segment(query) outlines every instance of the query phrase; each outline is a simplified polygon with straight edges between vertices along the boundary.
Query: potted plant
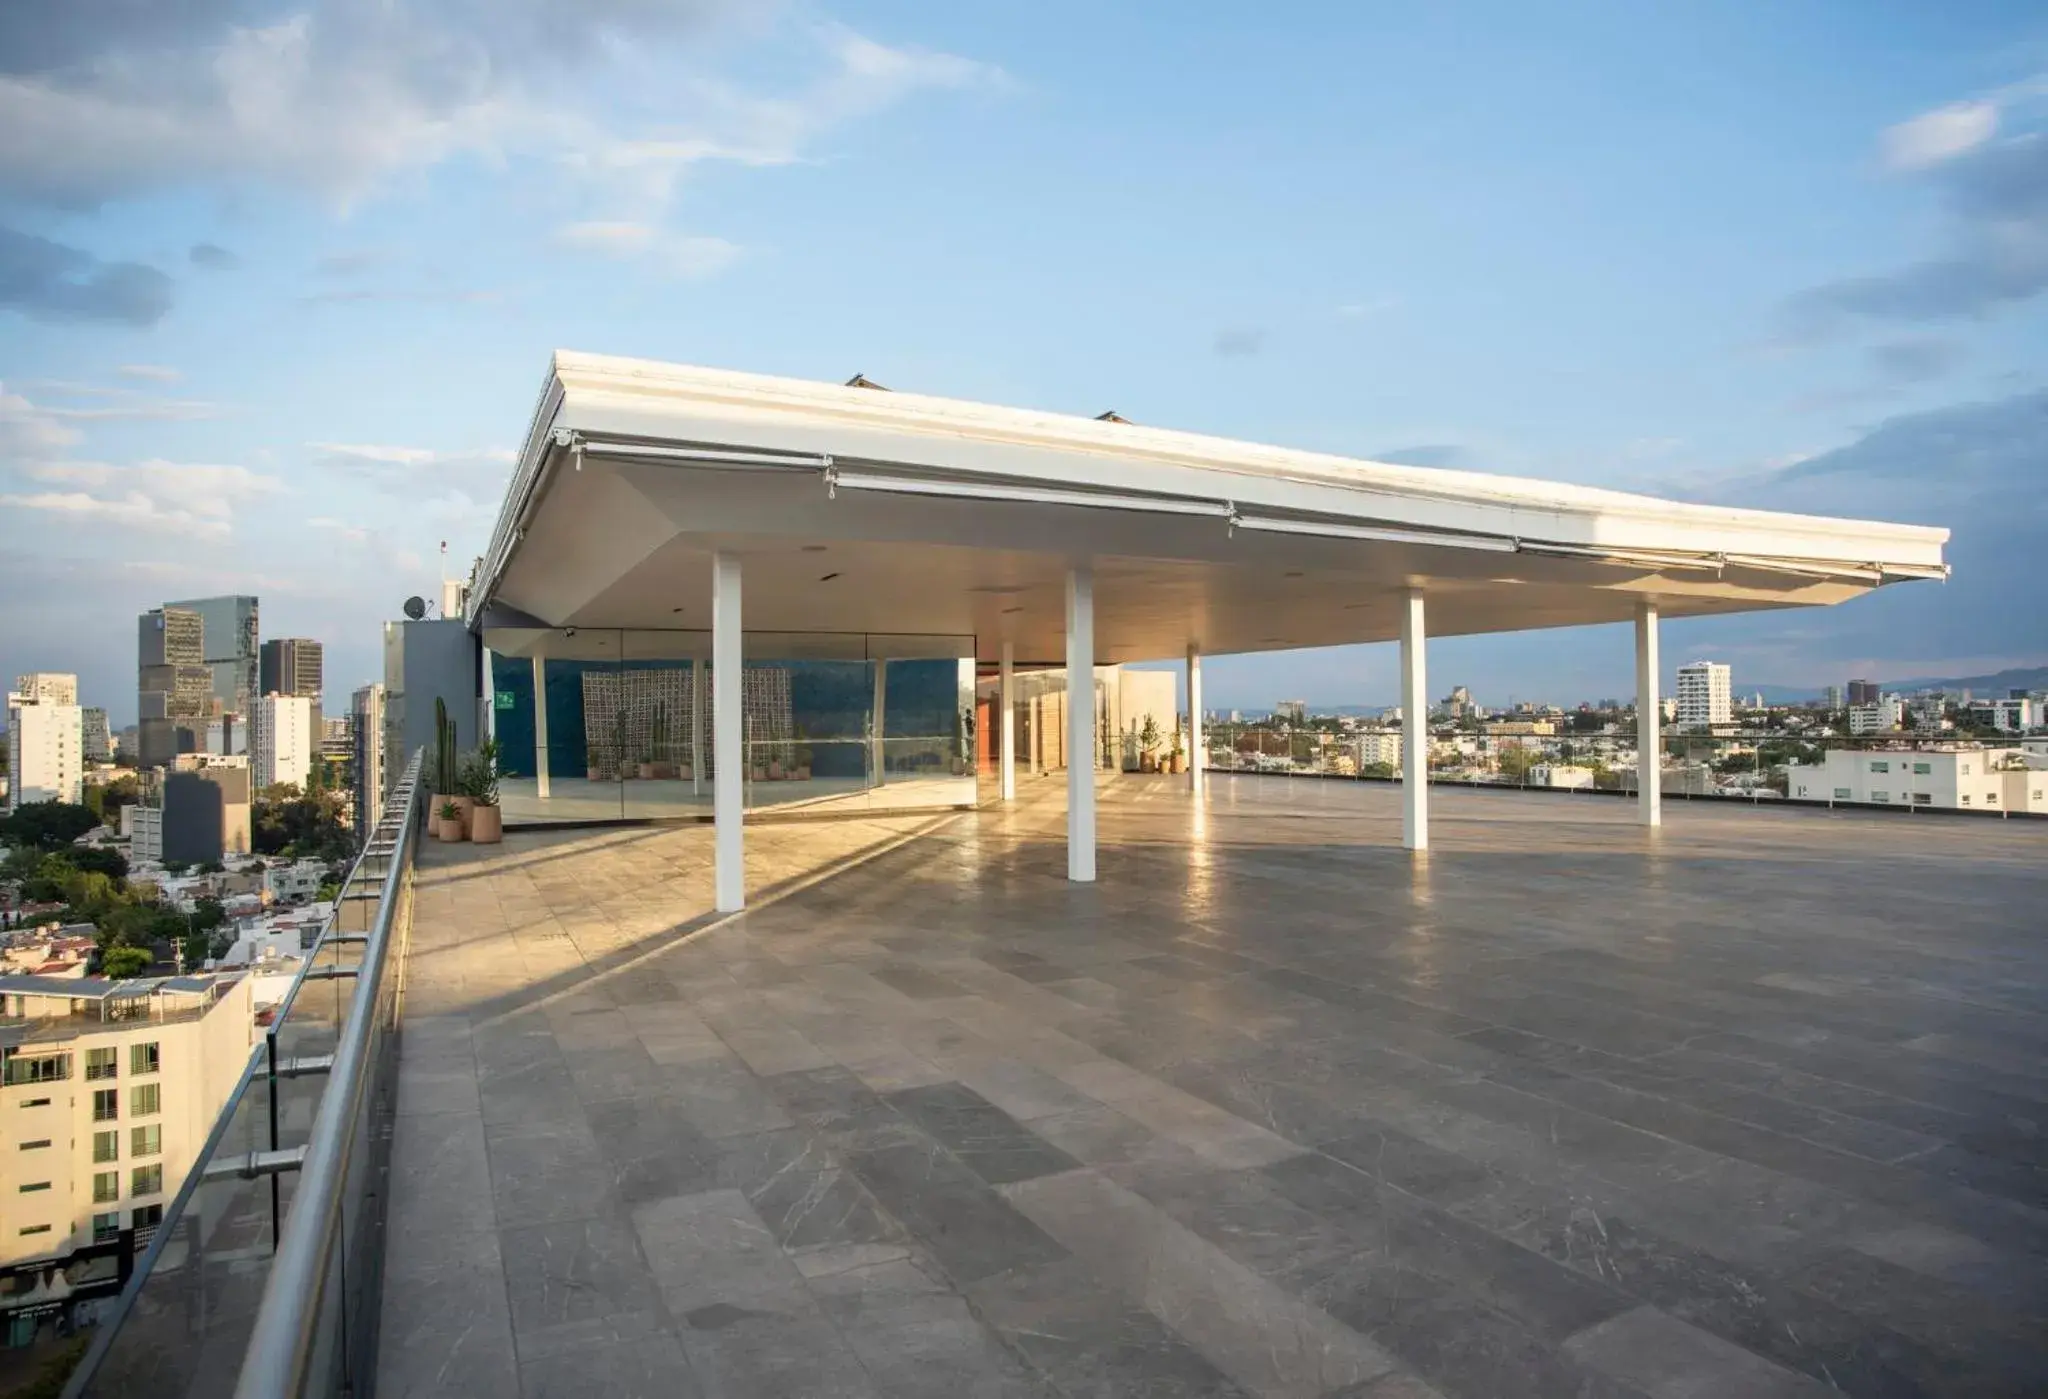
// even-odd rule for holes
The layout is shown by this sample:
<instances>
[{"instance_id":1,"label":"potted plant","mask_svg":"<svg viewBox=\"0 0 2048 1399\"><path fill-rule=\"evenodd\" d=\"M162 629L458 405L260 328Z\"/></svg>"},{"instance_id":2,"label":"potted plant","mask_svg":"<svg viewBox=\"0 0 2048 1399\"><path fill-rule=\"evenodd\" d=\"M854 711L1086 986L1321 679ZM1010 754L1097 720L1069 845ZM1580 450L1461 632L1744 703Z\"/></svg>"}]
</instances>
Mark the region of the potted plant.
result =
<instances>
[{"instance_id":1,"label":"potted plant","mask_svg":"<svg viewBox=\"0 0 2048 1399\"><path fill-rule=\"evenodd\" d=\"M498 749L497 741L486 739L465 763L464 780L465 792L474 802L470 820L470 839L476 843L494 844L502 841L502 814L499 803L499 784L496 764Z\"/></svg>"},{"instance_id":2,"label":"potted plant","mask_svg":"<svg viewBox=\"0 0 2048 1399\"><path fill-rule=\"evenodd\" d=\"M806 742L807 734L801 725L796 728L797 743L794 752L795 771L794 775L797 780L806 781L811 780L814 757L814 749Z\"/></svg>"},{"instance_id":3,"label":"potted plant","mask_svg":"<svg viewBox=\"0 0 2048 1399\"><path fill-rule=\"evenodd\" d=\"M653 712L651 728L651 743L653 758L650 772L642 775L665 780L674 778L677 770L670 751L671 745L667 710L665 703L657 703Z\"/></svg>"},{"instance_id":4,"label":"potted plant","mask_svg":"<svg viewBox=\"0 0 2048 1399\"><path fill-rule=\"evenodd\" d=\"M1148 713L1145 717L1139 735L1140 771L1150 773L1158 771L1158 751L1161 740L1161 733L1155 717Z\"/></svg>"},{"instance_id":5,"label":"potted plant","mask_svg":"<svg viewBox=\"0 0 2048 1399\"><path fill-rule=\"evenodd\" d=\"M1186 771L1187 756L1181 731L1176 727L1169 756L1169 769L1174 774L1180 774Z\"/></svg>"},{"instance_id":6,"label":"potted plant","mask_svg":"<svg viewBox=\"0 0 2048 1399\"><path fill-rule=\"evenodd\" d=\"M629 760L628 719L622 707L614 716L612 741L608 756L611 758L616 780L623 781L637 774L637 765Z\"/></svg>"},{"instance_id":7,"label":"potted plant","mask_svg":"<svg viewBox=\"0 0 2048 1399\"><path fill-rule=\"evenodd\" d=\"M436 837L443 842L461 842L464 838L460 809L454 797L448 796L442 798L437 809Z\"/></svg>"},{"instance_id":8,"label":"potted plant","mask_svg":"<svg viewBox=\"0 0 2048 1399\"><path fill-rule=\"evenodd\" d=\"M435 742L432 796L428 812L437 816L443 801L454 797L459 789L459 779L456 726L449 716L444 699L436 698L435 703Z\"/></svg>"}]
</instances>

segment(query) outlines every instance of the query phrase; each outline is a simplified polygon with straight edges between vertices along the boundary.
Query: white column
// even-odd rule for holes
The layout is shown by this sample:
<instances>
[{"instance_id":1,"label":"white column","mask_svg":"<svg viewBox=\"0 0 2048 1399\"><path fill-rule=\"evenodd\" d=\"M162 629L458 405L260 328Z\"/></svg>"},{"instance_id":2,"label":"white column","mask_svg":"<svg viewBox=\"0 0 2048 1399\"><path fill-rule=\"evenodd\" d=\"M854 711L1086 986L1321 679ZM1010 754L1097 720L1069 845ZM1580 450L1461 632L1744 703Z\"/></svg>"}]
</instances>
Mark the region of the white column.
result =
<instances>
[{"instance_id":1,"label":"white column","mask_svg":"<svg viewBox=\"0 0 2048 1399\"><path fill-rule=\"evenodd\" d=\"M539 800L547 800L550 795L550 769L544 656L537 651L532 660L534 707L536 795Z\"/></svg>"},{"instance_id":2,"label":"white column","mask_svg":"<svg viewBox=\"0 0 2048 1399\"><path fill-rule=\"evenodd\" d=\"M1189 708L1189 743L1188 766L1191 794L1198 798L1203 795L1205 788L1204 764L1205 756L1202 720L1201 656L1198 644L1190 643L1186 657L1186 685Z\"/></svg>"},{"instance_id":3,"label":"white column","mask_svg":"<svg viewBox=\"0 0 2048 1399\"><path fill-rule=\"evenodd\" d=\"M483 701L483 711L480 731L487 740L496 741L496 723L495 682L493 653L488 646L480 646ZM320 735L315 734L315 748L318 752Z\"/></svg>"},{"instance_id":4,"label":"white column","mask_svg":"<svg viewBox=\"0 0 2048 1399\"><path fill-rule=\"evenodd\" d=\"M1657 607L1647 601L1639 606L1636 619L1636 690L1638 762L1638 819L1641 824L1652 827L1661 825L1661 701L1658 688L1660 671Z\"/></svg>"},{"instance_id":5,"label":"white column","mask_svg":"<svg viewBox=\"0 0 2048 1399\"><path fill-rule=\"evenodd\" d=\"M1000 799L1006 803L1015 799L1015 784L1014 644L1006 639L1001 646L1000 673L998 696L999 718L999 769Z\"/></svg>"},{"instance_id":6,"label":"white column","mask_svg":"<svg viewBox=\"0 0 2048 1399\"><path fill-rule=\"evenodd\" d=\"M1403 821L1403 847L1421 851L1428 846L1428 789L1429 711L1426 674L1426 635L1424 597L1420 589L1411 589L1404 598L1400 645L1401 669Z\"/></svg>"},{"instance_id":7,"label":"white column","mask_svg":"<svg viewBox=\"0 0 2048 1399\"><path fill-rule=\"evenodd\" d=\"M871 765L873 776L873 787L878 788L884 785L886 766L885 735L887 659L879 659L874 662L874 673L872 705Z\"/></svg>"},{"instance_id":8,"label":"white column","mask_svg":"<svg viewBox=\"0 0 2048 1399\"><path fill-rule=\"evenodd\" d=\"M1096 833L1094 653L1094 620L1092 570L1075 567L1068 572L1066 623L1067 678L1068 868L1070 882L1094 882L1096 872Z\"/></svg>"},{"instance_id":9,"label":"white column","mask_svg":"<svg viewBox=\"0 0 2048 1399\"><path fill-rule=\"evenodd\" d=\"M743 781L746 775L742 739L743 701L743 665L740 558L720 552L714 555L712 632L714 796L715 907L720 912L736 911L744 907L743 822Z\"/></svg>"},{"instance_id":10,"label":"white column","mask_svg":"<svg viewBox=\"0 0 2048 1399\"><path fill-rule=\"evenodd\" d=\"M703 725L702 720L704 685L704 665L701 658L693 658L691 678L690 755L692 771L693 796L701 795L703 775Z\"/></svg>"}]
</instances>

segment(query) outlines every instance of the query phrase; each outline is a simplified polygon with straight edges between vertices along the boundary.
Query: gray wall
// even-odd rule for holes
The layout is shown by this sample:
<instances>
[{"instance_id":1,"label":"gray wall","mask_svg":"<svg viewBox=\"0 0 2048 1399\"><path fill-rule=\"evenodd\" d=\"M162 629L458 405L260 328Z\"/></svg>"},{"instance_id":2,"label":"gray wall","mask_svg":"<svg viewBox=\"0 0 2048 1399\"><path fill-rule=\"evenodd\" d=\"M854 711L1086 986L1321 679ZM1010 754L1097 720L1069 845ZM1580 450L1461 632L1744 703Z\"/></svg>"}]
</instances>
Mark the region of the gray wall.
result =
<instances>
[{"instance_id":1,"label":"gray wall","mask_svg":"<svg viewBox=\"0 0 2048 1399\"><path fill-rule=\"evenodd\" d=\"M387 715L401 739L401 752L384 754L388 771L401 771L413 750L427 749L430 763L435 742L435 699L442 699L456 726L458 750L469 750L479 743L479 643L462 619L402 622L402 637L396 686L387 670Z\"/></svg>"}]
</instances>

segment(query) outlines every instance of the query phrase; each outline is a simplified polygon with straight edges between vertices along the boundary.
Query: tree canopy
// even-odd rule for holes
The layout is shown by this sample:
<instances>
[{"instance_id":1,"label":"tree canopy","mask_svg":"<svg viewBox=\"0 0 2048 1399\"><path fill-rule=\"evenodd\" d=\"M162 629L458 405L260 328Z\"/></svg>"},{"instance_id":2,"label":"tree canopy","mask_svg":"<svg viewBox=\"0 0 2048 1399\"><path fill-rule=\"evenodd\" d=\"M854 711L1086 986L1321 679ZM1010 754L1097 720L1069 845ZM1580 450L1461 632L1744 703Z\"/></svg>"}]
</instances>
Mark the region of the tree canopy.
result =
<instances>
[{"instance_id":1,"label":"tree canopy","mask_svg":"<svg viewBox=\"0 0 2048 1399\"><path fill-rule=\"evenodd\" d=\"M52 800L22 804L0 821L0 839L11 845L55 849L68 846L100 824L99 818L88 806Z\"/></svg>"}]
</instances>

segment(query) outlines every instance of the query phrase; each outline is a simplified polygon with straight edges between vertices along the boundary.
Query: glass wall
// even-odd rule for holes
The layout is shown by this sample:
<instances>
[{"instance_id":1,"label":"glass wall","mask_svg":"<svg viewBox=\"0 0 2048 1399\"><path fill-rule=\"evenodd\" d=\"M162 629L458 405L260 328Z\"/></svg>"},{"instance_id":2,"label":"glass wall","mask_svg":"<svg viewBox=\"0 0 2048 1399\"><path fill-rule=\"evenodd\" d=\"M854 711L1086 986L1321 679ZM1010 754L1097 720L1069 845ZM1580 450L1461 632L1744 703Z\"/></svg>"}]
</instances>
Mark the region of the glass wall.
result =
<instances>
[{"instance_id":1,"label":"glass wall","mask_svg":"<svg viewBox=\"0 0 2048 1399\"><path fill-rule=\"evenodd\" d=\"M514 824L709 815L714 771L710 632L583 629L489 630L486 634L493 726L499 744L504 818ZM973 637L748 632L743 641L742 713L745 803L750 810L891 809L974 805L978 716L975 709Z\"/></svg>"}]
</instances>

